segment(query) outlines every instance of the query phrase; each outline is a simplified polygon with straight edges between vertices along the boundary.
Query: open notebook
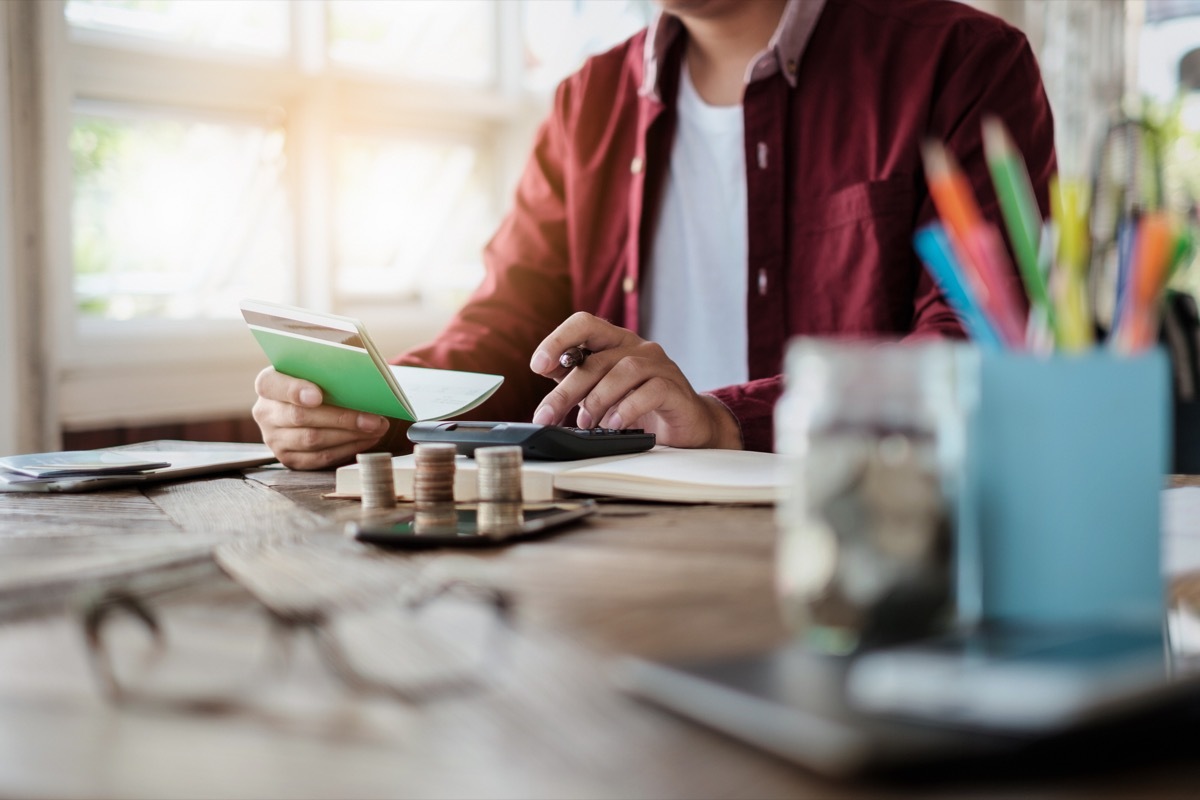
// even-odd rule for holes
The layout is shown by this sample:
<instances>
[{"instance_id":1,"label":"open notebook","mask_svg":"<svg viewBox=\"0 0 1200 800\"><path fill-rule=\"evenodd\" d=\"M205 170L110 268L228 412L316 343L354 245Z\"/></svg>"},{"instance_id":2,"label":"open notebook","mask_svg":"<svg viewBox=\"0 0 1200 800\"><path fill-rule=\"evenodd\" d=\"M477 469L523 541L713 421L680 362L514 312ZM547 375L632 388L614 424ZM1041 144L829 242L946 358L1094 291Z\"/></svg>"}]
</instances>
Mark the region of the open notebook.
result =
<instances>
[{"instance_id":1,"label":"open notebook","mask_svg":"<svg viewBox=\"0 0 1200 800\"><path fill-rule=\"evenodd\" d=\"M361 323L355 319L253 300L241 302L242 314L252 333L276 369L282 373L310 381L321 388L328 404L409 421L451 418L472 409L490 397L503 382L503 376L469 372L390 365L384 361Z\"/></svg>"},{"instance_id":2,"label":"open notebook","mask_svg":"<svg viewBox=\"0 0 1200 800\"><path fill-rule=\"evenodd\" d=\"M749 451L680 449L659 446L647 452L563 462L525 461L522 471L523 498L530 502L547 501L562 493L576 493L619 498L680 503L771 504L775 501L781 479L780 457L775 454ZM477 501L475 460L460 455L456 460L455 499L460 502ZM393 458L393 473L398 497L411 497L415 467L414 455ZM361 471L356 463L337 469L336 494L346 496L361 496Z\"/></svg>"}]
</instances>

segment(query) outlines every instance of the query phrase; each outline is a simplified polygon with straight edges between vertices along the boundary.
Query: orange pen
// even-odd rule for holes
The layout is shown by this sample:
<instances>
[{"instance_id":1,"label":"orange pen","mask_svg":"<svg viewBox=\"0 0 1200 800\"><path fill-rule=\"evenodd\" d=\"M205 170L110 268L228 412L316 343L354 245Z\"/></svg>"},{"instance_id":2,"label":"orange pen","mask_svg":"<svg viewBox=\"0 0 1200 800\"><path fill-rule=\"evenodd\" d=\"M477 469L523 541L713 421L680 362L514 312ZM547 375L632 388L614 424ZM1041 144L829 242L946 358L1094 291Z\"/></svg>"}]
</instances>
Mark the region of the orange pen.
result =
<instances>
[{"instance_id":1,"label":"orange pen","mask_svg":"<svg viewBox=\"0 0 1200 800\"><path fill-rule=\"evenodd\" d=\"M1025 337L1021 304L1009 275L1015 275L1008 262L1008 257L998 233L983 217L976 202L969 182L950 154L941 143L929 139L923 146L923 155L930 194L972 286L977 292L982 307L1007 346L1021 349Z\"/></svg>"},{"instance_id":2,"label":"orange pen","mask_svg":"<svg viewBox=\"0 0 1200 800\"><path fill-rule=\"evenodd\" d=\"M1131 290L1127 296L1126 310L1129 323L1129 332L1118 343L1131 350L1138 350L1149 346L1154 342L1158 300L1166 282L1174 238L1169 218L1164 212L1151 212L1144 215L1140 222L1137 233L1135 254L1130 276Z\"/></svg>"},{"instance_id":3,"label":"orange pen","mask_svg":"<svg viewBox=\"0 0 1200 800\"><path fill-rule=\"evenodd\" d=\"M930 140L925 142L922 149L928 186L939 215L949 231L963 241L967 238L968 234L981 224L983 220L973 196L971 186L951 155L941 143Z\"/></svg>"}]
</instances>

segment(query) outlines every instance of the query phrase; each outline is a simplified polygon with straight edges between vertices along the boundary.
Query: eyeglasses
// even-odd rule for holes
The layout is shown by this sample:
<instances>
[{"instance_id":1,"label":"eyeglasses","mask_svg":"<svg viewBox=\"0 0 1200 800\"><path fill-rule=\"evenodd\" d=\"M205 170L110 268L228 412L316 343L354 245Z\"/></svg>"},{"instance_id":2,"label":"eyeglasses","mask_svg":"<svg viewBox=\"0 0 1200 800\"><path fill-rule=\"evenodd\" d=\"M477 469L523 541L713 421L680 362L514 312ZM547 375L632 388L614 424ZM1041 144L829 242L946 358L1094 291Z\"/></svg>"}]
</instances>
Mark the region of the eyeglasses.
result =
<instances>
[{"instance_id":1,"label":"eyeglasses","mask_svg":"<svg viewBox=\"0 0 1200 800\"><path fill-rule=\"evenodd\" d=\"M496 672L511 628L513 607L507 592L461 577L454 569L426 569L417 573L412 563L382 555L339 537L318 539L235 541L217 547L213 556L220 569L251 595L255 602L247 605L244 593L205 582L203 603L195 596L155 600L134 586L113 586L83 605L82 622L91 669L103 691L112 701L175 711L219 713L256 708L262 698L287 689L276 679L302 658L294 644L306 633L321 670L352 692L387 697L413 705L483 687Z\"/></svg>"}]
</instances>

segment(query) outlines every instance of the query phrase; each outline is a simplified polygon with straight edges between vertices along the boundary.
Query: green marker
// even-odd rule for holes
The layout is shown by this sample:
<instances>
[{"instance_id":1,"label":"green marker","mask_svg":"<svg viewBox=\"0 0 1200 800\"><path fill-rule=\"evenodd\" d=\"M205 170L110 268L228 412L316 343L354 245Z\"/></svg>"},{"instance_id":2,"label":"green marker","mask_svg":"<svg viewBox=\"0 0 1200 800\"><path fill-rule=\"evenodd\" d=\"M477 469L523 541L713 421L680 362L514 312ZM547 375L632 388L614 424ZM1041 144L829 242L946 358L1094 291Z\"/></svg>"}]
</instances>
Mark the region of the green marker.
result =
<instances>
[{"instance_id":1,"label":"green marker","mask_svg":"<svg viewBox=\"0 0 1200 800\"><path fill-rule=\"evenodd\" d=\"M1023 282L1031 303L1044 310L1050 330L1056 333L1057 326L1045 276L1037 264L1042 220L1025 165L1002 122L993 116L983 121L983 141L986 158Z\"/></svg>"}]
</instances>

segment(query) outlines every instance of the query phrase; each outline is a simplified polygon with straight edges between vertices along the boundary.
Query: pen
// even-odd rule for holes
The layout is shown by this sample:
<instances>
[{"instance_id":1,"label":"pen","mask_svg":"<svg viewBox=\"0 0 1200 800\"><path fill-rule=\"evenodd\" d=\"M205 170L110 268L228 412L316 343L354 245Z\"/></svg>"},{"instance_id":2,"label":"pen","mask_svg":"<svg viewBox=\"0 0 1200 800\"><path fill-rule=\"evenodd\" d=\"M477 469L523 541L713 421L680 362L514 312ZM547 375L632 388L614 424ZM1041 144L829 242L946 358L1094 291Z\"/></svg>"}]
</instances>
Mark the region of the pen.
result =
<instances>
[{"instance_id":1,"label":"pen","mask_svg":"<svg viewBox=\"0 0 1200 800\"><path fill-rule=\"evenodd\" d=\"M1185 224L1178 233L1172 252L1168 273L1168 279L1174 276L1178 269L1190 262L1195 253L1195 237L1192 229Z\"/></svg>"},{"instance_id":2,"label":"pen","mask_svg":"<svg viewBox=\"0 0 1200 800\"><path fill-rule=\"evenodd\" d=\"M1114 329L1113 343L1124 352L1135 352L1153 344L1158 322L1157 306L1165 284L1174 241L1169 218L1162 212L1149 212L1138 222L1135 249L1127 274L1127 282L1118 327Z\"/></svg>"},{"instance_id":3,"label":"pen","mask_svg":"<svg viewBox=\"0 0 1200 800\"><path fill-rule=\"evenodd\" d=\"M1056 322L1044 275L1039 268L1038 259L1042 220L1025 165L1002 122L998 118L990 117L983 122L983 138L985 155L1019 269L1032 305L1041 307L1044 311L1045 320L1053 332Z\"/></svg>"},{"instance_id":4,"label":"pen","mask_svg":"<svg viewBox=\"0 0 1200 800\"><path fill-rule=\"evenodd\" d=\"M569 348L560 355L559 360L559 365L565 369L573 369L582 365L591 352L581 346L574 346Z\"/></svg>"},{"instance_id":5,"label":"pen","mask_svg":"<svg viewBox=\"0 0 1200 800\"><path fill-rule=\"evenodd\" d=\"M969 181L944 146L935 140L927 140L922 149L929 192L970 283L976 289L977 299L1006 347L1019 349L1023 346L1025 326L1017 287L1008 283L1007 254L998 233L984 220L975 201Z\"/></svg>"},{"instance_id":6,"label":"pen","mask_svg":"<svg viewBox=\"0 0 1200 800\"><path fill-rule=\"evenodd\" d=\"M1109 326L1110 335L1121 327L1128 300L1126 296L1129 289L1130 274L1137 249L1136 239L1138 235L1142 213L1136 206L1129 217L1119 221L1117 228L1117 268L1111 320Z\"/></svg>"},{"instance_id":7,"label":"pen","mask_svg":"<svg viewBox=\"0 0 1200 800\"><path fill-rule=\"evenodd\" d=\"M970 184L942 143L929 139L923 145L922 152L930 195L949 233L960 240L982 223L983 219L974 200Z\"/></svg>"},{"instance_id":8,"label":"pen","mask_svg":"<svg viewBox=\"0 0 1200 800\"><path fill-rule=\"evenodd\" d=\"M1006 347L1020 350L1024 344L1026 324L1020 310L1018 296L1019 288L1011 283L1008 277L1012 272L1000 233L988 223L981 223L960 243L966 261L973 263L981 279L987 295L983 305Z\"/></svg>"},{"instance_id":9,"label":"pen","mask_svg":"<svg viewBox=\"0 0 1200 800\"><path fill-rule=\"evenodd\" d=\"M1088 187L1082 180L1056 177L1051 181L1050 192L1053 226L1058 233L1057 253L1059 270L1056 275L1055 298L1059 327L1057 332L1063 349L1072 352L1086 349L1094 343L1093 320L1088 284Z\"/></svg>"},{"instance_id":10,"label":"pen","mask_svg":"<svg viewBox=\"0 0 1200 800\"><path fill-rule=\"evenodd\" d=\"M950 306L955 310L971 337L985 347L999 349L1003 343L974 295L943 226L939 223L932 223L919 229L914 237L914 246Z\"/></svg>"}]
</instances>

